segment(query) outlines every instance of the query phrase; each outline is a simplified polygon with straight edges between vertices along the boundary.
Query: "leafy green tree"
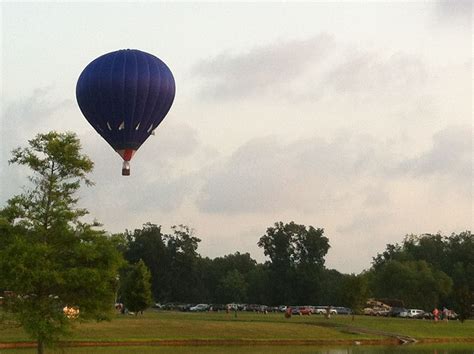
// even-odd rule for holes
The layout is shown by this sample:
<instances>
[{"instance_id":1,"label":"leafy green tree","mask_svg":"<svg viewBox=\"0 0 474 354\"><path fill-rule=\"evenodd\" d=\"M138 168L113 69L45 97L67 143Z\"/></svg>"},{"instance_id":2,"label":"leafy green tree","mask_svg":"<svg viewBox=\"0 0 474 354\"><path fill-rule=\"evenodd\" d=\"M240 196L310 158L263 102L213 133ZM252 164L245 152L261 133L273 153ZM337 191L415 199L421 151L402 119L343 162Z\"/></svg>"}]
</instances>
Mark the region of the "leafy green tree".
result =
<instances>
[{"instance_id":1,"label":"leafy green tree","mask_svg":"<svg viewBox=\"0 0 474 354\"><path fill-rule=\"evenodd\" d=\"M255 268L248 273L247 277L248 285L247 292L248 302L258 304L270 304L273 296L271 288L271 281L270 272L267 264L256 264Z\"/></svg>"},{"instance_id":2,"label":"leafy green tree","mask_svg":"<svg viewBox=\"0 0 474 354\"><path fill-rule=\"evenodd\" d=\"M234 302L238 303L245 302L247 297L247 289L248 285L243 275L236 269L235 269L228 272L220 281L217 288L218 297L222 303L229 303Z\"/></svg>"},{"instance_id":3,"label":"leafy green tree","mask_svg":"<svg viewBox=\"0 0 474 354\"><path fill-rule=\"evenodd\" d=\"M199 273L199 263L200 257L197 252L198 244L201 240L194 236L192 229L184 225L172 226L173 233L164 236L166 246L167 268L165 269L167 277L167 285L169 289L169 298L175 301L190 302L194 302L203 300L201 296L204 292L203 287L202 274Z\"/></svg>"},{"instance_id":4,"label":"leafy green tree","mask_svg":"<svg viewBox=\"0 0 474 354\"><path fill-rule=\"evenodd\" d=\"M471 316L472 306L474 302L474 238L469 230L458 234L453 234L447 240L447 264L449 264L447 271L453 280L453 295L452 299L455 310L459 313L461 321L463 321Z\"/></svg>"},{"instance_id":5,"label":"leafy green tree","mask_svg":"<svg viewBox=\"0 0 474 354\"><path fill-rule=\"evenodd\" d=\"M395 261L389 261L377 270L375 274L375 295L380 298L394 298L402 300L407 306L419 308L430 311L435 307L440 305L440 300L448 295L452 289L452 282L451 278L441 271L433 268L425 261L407 261L403 262Z\"/></svg>"},{"instance_id":6,"label":"leafy green tree","mask_svg":"<svg viewBox=\"0 0 474 354\"><path fill-rule=\"evenodd\" d=\"M93 225L81 223L79 219L88 212L78 207L76 194L82 183L92 185L87 175L93 168L93 162L80 152L80 142L74 133L50 133L40 134L30 141L28 147L15 149L10 162L28 167L32 172L30 179L32 186L21 194L11 198L0 212L1 223L0 248L0 288L6 290L3 310L23 328L38 344L38 353L43 353L45 345L51 345L62 336L69 333L74 319L66 316L63 310L65 306L79 309L79 320L95 319L100 320L107 319L113 308L118 270L121 259L113 244L102 231L95 230Z\"/></svg>"},{"instance_id":7,"label":"leafy green tree","mask_svg":"<svg viewBox=\"0 0 474 354\"><path fill-rule=\"evenodd\" d=\"M131 263L137 263L141 258L150 271L151 275L152 293L154 299L158 301L166 298L168 294L166 286L167 280L167 273L169 268L164 236L161 231L161 227L151 223L145 223L141 229L136 229L132 232L126 232L125 237L127 241L127 247L124 253L125 259Z\"/></svg>"},{"instance_id":8,"label":"leafy green tree","mask_svg":"<svg viewBox=\"0 0 474 354\"><path fill-rule=\"evenodd\" d=\"M151 275L149 270L143 261L144 260L139 260L136 264L130 265L126 270L122 276L120 293L122 301L127 309L136 313L144 311L152 304L151 279Z\"/></svg>"},{"instance_id":9,"label":"leafy green tree","mask_svg":"<svg viewBox=\"0 0 474 354\"><path fill-rule=\"evenodd\" d=\"M352 309L353 313L359 313L367 302L369 289L368 288L368 282L367 277L363 274L357 275L352 274L344 276L341 288L342 297L342 301L343 305L348 307Z\"/></svg>"},{"instance_id":10,"label":"leafy green tree","mask_svg":"<svg viewBox=\"0 0 474 354\"><path fill-rule=\"evenodd\" d=\"M318 298L320 287L319 275L324 267L324 257L329 249L329 241L324 235L324 230L310 226L300 225L293 222L285 224L279 222L268 228L266 234L259 239L258 246L264 248L264 254L270 258L269 268L273 298L271 303L275 305L282 304L289 304L297 302L315 302Z\"/></svg>"},{"instance_id":11,"label":"leafy green tree","mask_svg":"<svg viewBox=\"0 0 474 354\"><path fill-rule=\"evenodd\" d=\"M217 257L212 260L206 257L201 259L201 268L200 270L206 291L208 302L219 303L227 303L227 296L221 297L226 292L223 292L218 288L223 278L227 276L229 272L236 271L242 276L245 283L248 283L249 279L249 275L252 270L255 269L256 261L250 257L250 253L245 253L235 252L234 254L230 254L222 257Z\"/></svg>"},{"instance_id":12,"label":"leafy green tree","mask_svg":"<svg viewBox=\"0 0 474 354\"><path fill-rule=\"evenodd\" d=\"M323 269L320 276L321 281L320 286L321 289L319 299L316 303L323 305L330 305L343 304L343 294L342 285L345 279L345 275L333 269Z\"/></svg>"},{"instance_id":13,"label":"leafy green tree","mask_svg":"<svg viewBox=\"0 0 474 354\"><path fill-rule=\"evenodd\" d=\"M471 309L469 304L474 296L474 239L470 231L466 231L458 234L453 233L449 236L443 236L439 234L409 235L405 237L402 245L388 245L385 251L374 258L373 265L373 271L377 272L386 266L391 261L405 262L410 261L425 261L434 270L443 272L452 279L452 291L444 294L439 298L439 302L444 306L454 307L460 313L465 313L467 317ZM372 282L374 290L377 286L378 277L374 277Z\"/></svg>"}]
</instances>

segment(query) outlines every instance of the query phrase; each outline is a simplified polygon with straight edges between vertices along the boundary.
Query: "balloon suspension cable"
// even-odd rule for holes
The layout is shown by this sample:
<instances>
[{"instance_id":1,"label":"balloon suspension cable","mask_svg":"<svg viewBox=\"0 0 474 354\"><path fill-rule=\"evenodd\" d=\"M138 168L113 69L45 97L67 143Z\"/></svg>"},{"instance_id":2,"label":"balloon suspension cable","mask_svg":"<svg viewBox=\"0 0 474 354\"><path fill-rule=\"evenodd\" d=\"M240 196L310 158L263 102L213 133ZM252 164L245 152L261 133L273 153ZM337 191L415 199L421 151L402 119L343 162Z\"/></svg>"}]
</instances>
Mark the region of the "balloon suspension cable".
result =
<instances>
[{"instance_id":1,"label":"balloon suspension cable","mask_svg":"<svg viewBox=\"0 0 474 354\"><path fill-rule=\"evenodd\" d=\"M125 176L129 176L130 174L130 163L129 161L125 161L123 162L122 171L122 175Z\"/></svg>"}]
</instances>

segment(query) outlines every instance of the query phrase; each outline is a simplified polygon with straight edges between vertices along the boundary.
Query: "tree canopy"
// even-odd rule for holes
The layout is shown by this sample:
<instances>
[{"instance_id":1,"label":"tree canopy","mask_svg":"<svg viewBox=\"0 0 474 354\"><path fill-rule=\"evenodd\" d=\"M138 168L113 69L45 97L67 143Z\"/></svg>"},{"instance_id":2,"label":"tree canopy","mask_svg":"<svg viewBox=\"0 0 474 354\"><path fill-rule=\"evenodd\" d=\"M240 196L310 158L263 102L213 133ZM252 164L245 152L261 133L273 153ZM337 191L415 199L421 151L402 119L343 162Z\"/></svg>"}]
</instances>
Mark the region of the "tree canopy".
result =
<instances>
[{"instance_id":1,"label":"tree canopy","mask_svg":"<svg viewBox=\"0 0 474 354\"><path fill-rule=\"evenodd\" d=\"M121 257L110 240L105 235L104 231L96 230L94 226L80 221L80 217L88 212L78 207L76 193L82 184L92 185L87 175L93 168L93 162L80 152L81 146L75 134L51 132L46 134L40 134L30 141L28 147L15 149L10 163L26 166L32 173L29 178L32 184L23 193L10 199L0 213L2 232L0 239L0 289L6 290L4 309L27 333L38 341L38 352L42 352L45 344L50 344L69 332L73 319L66 316L62 308L71 307L79 309L79 320L93 319L100 320L108 317L113 306L117 272Z\"/></svg>"}]
</instances>

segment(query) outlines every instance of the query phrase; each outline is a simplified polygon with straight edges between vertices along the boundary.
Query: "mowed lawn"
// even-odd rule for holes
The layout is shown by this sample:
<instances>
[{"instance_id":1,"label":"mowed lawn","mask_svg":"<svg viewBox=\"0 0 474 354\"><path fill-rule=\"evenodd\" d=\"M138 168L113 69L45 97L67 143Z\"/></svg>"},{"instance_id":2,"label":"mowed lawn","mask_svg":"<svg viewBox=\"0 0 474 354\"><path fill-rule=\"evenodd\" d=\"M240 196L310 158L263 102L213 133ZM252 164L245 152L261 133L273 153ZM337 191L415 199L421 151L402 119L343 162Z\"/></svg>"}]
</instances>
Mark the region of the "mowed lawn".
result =
<instances>
[{"instance_id":1,"label":"mowed lawn","mask_svg":"<svg viewBox=\"0 0 474 354\"><path fill-rule=\"evenodd\" d=\"M435 323L427 320L416 320L359 316L353 321L350 316L333 316L330 320L318 315L308 316L294 316L290 319L286 319L282 313L260 314L239 312L236 317L231 313L191 313L158 311L150 310L139 316L116 315L112 321L95 323L79 323L68 340L85 341L135 341L158 340L282 340L342 340L379 339L383 337L376 334L364 334L354 333L356 328L387 332L409 336L419 339L430 338L449 338L459 340L472 340L474 336L474 321L467 321L463 324L457 321ZM13 329L0 329L0 342L28 341L29 339L21 329Z\"/></svg>"},{"instance_id":2,"label":"mowed lawn","mask_svg":"<svg viewBox=\"0 0 474 354\"><path fill-rule=\"evenodd\" d=\"M396 318L391 318L367 316L357 316L355 321L349 321L347 317L337 316L330 320L341 325L352 325L358 327L393 333L409 336L419 340L424 339L437 339L444 338L474 340L474 320L469 320L462 323L459 321L450 321L446 322L442 321L435 322L431 320Z\"/></svg>"},{"instance_id":3,"label":"mowed lawn","mask_svg":"<svg viewBox=\"0 0 474 354\"><path fill-rule=\"evenodd\" d=\"M235 318L233 313L195 313L156 311L150 310L139 316L116 315L112 321L79 323L76 327L70 340L91 341L135 341L152 340L219 339L277 340L294 339L307 340L361 339L380 338L376 335L347 333L339 327L326 326L324 322L318 325L317 316L294 316L290 319L286 319L283 314L269 314L239 313ZM0 342L25 341L29 340L25 333L20 329L1 329L0 334Z\"/></svg>"}]
</instances>

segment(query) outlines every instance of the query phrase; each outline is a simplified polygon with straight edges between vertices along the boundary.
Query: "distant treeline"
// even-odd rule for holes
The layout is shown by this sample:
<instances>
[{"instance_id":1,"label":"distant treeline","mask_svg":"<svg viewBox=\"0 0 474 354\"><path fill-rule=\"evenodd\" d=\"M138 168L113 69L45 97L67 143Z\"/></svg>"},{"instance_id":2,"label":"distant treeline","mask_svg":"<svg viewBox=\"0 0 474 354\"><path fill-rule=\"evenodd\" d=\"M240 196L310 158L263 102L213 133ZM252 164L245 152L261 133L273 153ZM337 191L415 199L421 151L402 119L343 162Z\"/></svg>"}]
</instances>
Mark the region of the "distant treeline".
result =
<instances>
[{"instance_id":1,"label":"distant treeline","mask_svg":"<svg viewBox=\"0 0 474 354\"><path fill-rule=\"evenodd\" d=\"M470 231L445 236L438 234L408 235L401 244L389 244L383 252L375 256L370 269L359 274L345 274L325 267L325 257L330 247L328 238L324 236L324 229L293 223L277 222L266 230L265 234L256 240L269 260L262 264L251 258L249 253L235 253L212 259L201 256L198 252L199 239L193 233L192 229L182 225L173 227L170 234L163 233L160 226L150 223L145 224L142 229L138 229L113 236L114 242L129 264L137 264L141 259L150 271L152 294L155 302L207 303L222 304L234 302L273 305L333 305L346 306L360 311L369 297L396 299L401 301L408 307L430 311L435 307L445 306L456 309L460 315L468 316L474 297L474 242Z\"/></svg>"}]
</instances>

